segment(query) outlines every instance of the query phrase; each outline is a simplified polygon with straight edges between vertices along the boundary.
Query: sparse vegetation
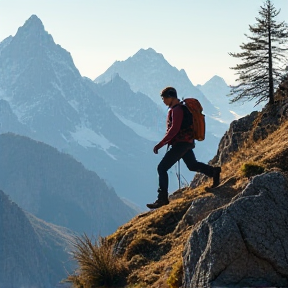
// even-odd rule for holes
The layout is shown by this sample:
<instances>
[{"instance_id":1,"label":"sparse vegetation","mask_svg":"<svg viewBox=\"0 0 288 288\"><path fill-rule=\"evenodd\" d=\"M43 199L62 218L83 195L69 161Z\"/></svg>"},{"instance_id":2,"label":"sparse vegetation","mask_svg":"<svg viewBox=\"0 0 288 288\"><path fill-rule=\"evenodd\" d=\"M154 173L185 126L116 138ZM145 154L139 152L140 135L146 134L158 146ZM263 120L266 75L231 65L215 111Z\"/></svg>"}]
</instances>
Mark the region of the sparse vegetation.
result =
<instances>
[{"instance_id":1,"label":"sparse vegetation","mask_svg":"<svg viewBox=\"0 0 288 288\"><path fill-rule=\"evenodd\" d=\"M173 265L171 273L167 281L169 288L177 288L181 287L182 283L183 271L183 266L182 259L181 259L178 261Z\"/></svg>"},{"instance_id":2,"label":"sparse vegetation","mask_svg":"<svg viewBox=\"0 0 288 288\"><path fill-rule=\"evenodd\" d=\"M154 254L153 252L158 249L158 243L152 239L148 235L142 234L144 235L138 235L141 237L136 237L130 244L127 249L126 253L126 257L127 257L129 261L134 255L140 255L144 257L144 258L153 259Z\"/></svg>"},{"instance_id":3,"label":"sparse vegetation","mask_svg":"<svg viewBox=\"0 0 288 288\"><path fill-rule=\"evenodd\" d=\"M264 173L265 169L263 166L256 163L255 163L249 162L251 163L244 163L241 167L241 171L244 177L245 177L249 178L257 175L260 174Z\"/></svg>"},{"instance_id":4,"label":"sparse vegetation","mask_svg":"<svg viewBox=\"0 0 288 288\"><path fill-rule=\"evenodd\" d=\"M78 263L79 267L75 274L68 277L67 281L72 282L74 287L79 288L115 287L122 287L126 284L127 269L124 261L115 254L113 245L105 238L100 237L98 241L92 242L86 234L85 236L75 238L73 256Z\"/></svg>"}]
</instances>

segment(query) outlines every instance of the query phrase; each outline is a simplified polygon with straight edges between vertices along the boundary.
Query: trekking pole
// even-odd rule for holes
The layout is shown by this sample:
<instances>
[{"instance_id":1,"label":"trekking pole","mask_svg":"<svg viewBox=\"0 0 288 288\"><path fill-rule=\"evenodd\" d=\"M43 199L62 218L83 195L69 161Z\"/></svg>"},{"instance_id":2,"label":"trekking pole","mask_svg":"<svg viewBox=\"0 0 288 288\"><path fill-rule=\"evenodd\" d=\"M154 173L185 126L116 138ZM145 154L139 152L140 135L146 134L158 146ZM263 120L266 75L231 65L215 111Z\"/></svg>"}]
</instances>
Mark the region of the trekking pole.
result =
<instances>
[{"instance_id":1,"label":"trekking pole","mask_svg":"<svg viewBox=\"0 0 288 288\"><path fill-rule=\"evenodd\" d=\"M180 158L178 161L178 177L179 191L181 187L179 186L181 186L180 181Z\"/></svg>"}]
</instances>

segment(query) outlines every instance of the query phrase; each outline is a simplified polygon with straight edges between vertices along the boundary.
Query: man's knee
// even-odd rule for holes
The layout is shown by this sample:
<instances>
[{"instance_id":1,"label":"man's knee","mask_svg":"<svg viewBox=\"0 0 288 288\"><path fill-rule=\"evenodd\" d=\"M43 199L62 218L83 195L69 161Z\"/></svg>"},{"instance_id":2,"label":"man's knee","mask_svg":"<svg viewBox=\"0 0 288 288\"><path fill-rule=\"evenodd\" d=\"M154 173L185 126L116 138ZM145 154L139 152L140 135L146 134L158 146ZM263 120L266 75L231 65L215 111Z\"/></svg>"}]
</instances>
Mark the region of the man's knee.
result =
<instances>
[{"instance_id":1,"label":"man's knee","mask_svg":"<svg viewBox=\"0 0 288 288\"><path fill-rule=\"evenodd\" d=\"M189 170L189 171L198 172L198 167L197 163L191 163L193 164L186 165Z\"/></svg>"},{"instance_id":2,"label":"man's knee","mask_svg":"<svg viewBox=\"0 0 288 288\"><path fill-rule=\"evenodd\" d=\"M164 166L161 162L157 167L158 174L165 173L168 171L167 167L165 167L165 164Z\"/></svg>"}]
</instances>

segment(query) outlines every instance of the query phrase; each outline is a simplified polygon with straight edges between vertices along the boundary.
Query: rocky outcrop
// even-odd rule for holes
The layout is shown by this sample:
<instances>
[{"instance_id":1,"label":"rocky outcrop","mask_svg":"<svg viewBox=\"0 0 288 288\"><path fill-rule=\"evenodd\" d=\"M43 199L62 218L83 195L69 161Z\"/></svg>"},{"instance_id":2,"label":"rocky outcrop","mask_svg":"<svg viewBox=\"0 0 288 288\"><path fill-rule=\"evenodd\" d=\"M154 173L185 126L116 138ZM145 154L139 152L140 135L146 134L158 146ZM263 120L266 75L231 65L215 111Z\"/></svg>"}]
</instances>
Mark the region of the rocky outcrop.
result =
<instances>
[{"instance_id":1,"label":"rocky outcrop","mask_svg":"<svg viewBox=\"0 0 288 288\"><path fill-rule=\"evenodd\" d=\"M239 119L232 122L228 131L226 131L219 144L217 154L212 161L214 163L220 165L230 160L232 153L238 151L242 146L244 142L249 136L253 128L253 124L259 113L259 112L255 111L251 113L251 114Z\"/></svg>"},{"instance_id":2,"label":"rocky outcrop","mask_svg":"<svg viewBox=\"0 0 288 288\"><path fill-rule=\"evenodd\" d=\"M211 162L211 164L217 165L221 165L231 160L231 156L242 147L245 141L250 140L255 142L259 140L264 139L270 134L279 128L282 123L288 119L288 75L287 79L282 82L275 94L275 101L274 105L266 105L261 112L254 111L249 115L234 121L230 125L229 130L225 133L220 142L217 153Z\"/></svg>"},{"instance_id":3,"label":"rocky outcrop","mask_svg":"<svg viewBox=\"0 0 288 288\"><path fill-rule=\"evenodd\" d=\"M250 144L266 138L280 127L288 118L288 80L283 82L275 95L275 104L271 106L268 103L261 112L255 111L248 115L232 122L219 143L216 156L209 162L210 165L217 166L221 166L225 163L231 161L234 153L247 146L248 150ZM190 185L193 188L197 187L201 182L207 178L204 174L197 173Z\"/></svg>"},{"instance_id":4,"label":"rocky outcrop","mask_svg":"<svg viewBox=\"0 0 288 288\"><path fill-rule=\"evenodd\" d=\"M184 269L183 288L236 287L247 287L256 286L268 287L275 286L279 287L288 286L288 226L287 222L288 216L288 181L280 172L271 172L256 176L245 189L244 191L233 198L230 204L216 210L198 224L197 228L193 229L183 253L183 263Z\"/></svg>"}]
</instances>

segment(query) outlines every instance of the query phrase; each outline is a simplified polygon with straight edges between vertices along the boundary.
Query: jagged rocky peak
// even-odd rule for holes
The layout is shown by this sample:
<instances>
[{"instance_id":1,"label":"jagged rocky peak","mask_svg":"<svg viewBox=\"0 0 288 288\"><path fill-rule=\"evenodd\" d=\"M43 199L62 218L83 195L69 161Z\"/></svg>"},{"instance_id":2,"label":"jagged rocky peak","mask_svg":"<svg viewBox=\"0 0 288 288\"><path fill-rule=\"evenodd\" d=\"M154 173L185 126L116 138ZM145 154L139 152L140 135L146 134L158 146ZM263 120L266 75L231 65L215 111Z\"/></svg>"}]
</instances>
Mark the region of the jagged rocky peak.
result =
<instances>
[{"instance_id":1,"label":"jagged rocky peak","mask_svg":"<svg viewBox=\"0 0 288 288\"><path fill-rule=\"evenodd\" d=\"M146 61L148 60L149 62L158 61L166 61L161 53L156 52L153 48L144 49L142 48L135 54L129 59L133 59L137 61Z\"/></svg>"},{"instance_id":2,"label":"jagged rocky peak","mask_svg":"<svg viewBox=\"0 0 288 288\"><path fill-rule=\"evenodd\" d=\"M154 54L163 55L159 53L158 53L152 48L145 49L141 48L135 55L140 56L149 54L150 55L156 55Z\"/></svg>"},{"instance_id":3,"label":"jagged rocky peak","mask_svg":"<svg viewBox=\"0 0 288 288\"><path fill-rule=\"evenodd\" d=\"M205 83L205 85L208 84L212 86L212 85L216 85L218 86L222 85L225 86L223 85L227 86L227 85L224 79L221 77L217 75L214 76L209 80Z\"/></svg>"},{"instance_id":4,"label":"jagged rocky peak","mask_svg":"<svg viewBox=\"0 0 288 288\"><path fill-rule=\"evenodd\" d=\"M36 15L32 15L28 20L26 20L23 26L19 27L17 32L15 36L15 38L21 38L25 37L23 40L27 41L28 36L30 41L34 39L35 40L39 41L39 40L43 41L45 38L49 37L51 41L52 37L52 36L48 34L49 33L45 31L44 26L42 22Z\"/></svg>"},{"instance_id":5,"label":"jagged rocky peak","mask_svg":"<svg viewBox=\"0 0 288 288\"><path fill-rule=\"evenodd\" d=\"M33 57L42 55L42 51L54 50L56 46L61 48L61 45L56 45L52 36L46 31L42 22L36 15L32 15L29 19L25 21L24 25L18 28L17 33L9 43L9 45L6 45L9 51L9 57L19 59L19 61L25 61L25 59L30 58L32 53ZM6 50L3 56L6 56ZM66 54L68 52L65 50Z\"/></svg>"},{"instance_id":6,"label":"jagged rocky peak","mask_svg":"<svg viewBox=\"0 0 288 288\"><path fill-rule=\"evenodd\" d=\"M36 15L32 15L29 19L25 21L25 23L22 27L27 29L27 28L31 29L32 28L36 30L36 29L39 30L43 30L44 28L44 26L41 20Z\"/></svg>"}]
</instances>

